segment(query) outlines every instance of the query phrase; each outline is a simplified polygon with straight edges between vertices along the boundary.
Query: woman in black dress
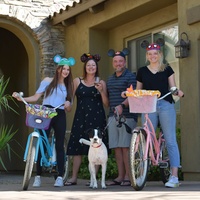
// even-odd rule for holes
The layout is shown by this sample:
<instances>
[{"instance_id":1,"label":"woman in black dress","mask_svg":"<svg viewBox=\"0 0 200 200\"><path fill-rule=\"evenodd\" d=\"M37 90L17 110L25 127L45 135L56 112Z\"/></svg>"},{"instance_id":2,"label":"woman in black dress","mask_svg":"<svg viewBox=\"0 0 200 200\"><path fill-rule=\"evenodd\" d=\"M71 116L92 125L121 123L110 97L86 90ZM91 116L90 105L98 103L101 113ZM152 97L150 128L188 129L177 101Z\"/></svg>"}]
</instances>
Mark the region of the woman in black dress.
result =
<instances>
[{"instance_id":1,"label":"woman in black dress","mask_svg":"<svg viewBox=\"0 0 200 200\"><path fill-rule=\"evenodd\" d=\"M97 128L104 129L106 126L106 118L105 114L104 107L109 105L108 101L107 90L105 81L101 80L97 83L97 77L99 77L98 63L97 63L100 59L100 55L83 54L81 57L81 61L84 62L83 77L78 77L74 79L74 95L77 99L77 105L72 127L70 139L68 145L67 151L67 155L73 156L73 170L71 179L65 183L66 186L73 185L77 185L77 179L78 173L82 160L82 156L88 154L89 146L80 144L79 142L80 138L84 138L89 140L88 133L87 135L86 131L91 128ZM108 139L107 134L105 134L103 140L106 145L108 144Z\"/></svg>"}]
</instances>

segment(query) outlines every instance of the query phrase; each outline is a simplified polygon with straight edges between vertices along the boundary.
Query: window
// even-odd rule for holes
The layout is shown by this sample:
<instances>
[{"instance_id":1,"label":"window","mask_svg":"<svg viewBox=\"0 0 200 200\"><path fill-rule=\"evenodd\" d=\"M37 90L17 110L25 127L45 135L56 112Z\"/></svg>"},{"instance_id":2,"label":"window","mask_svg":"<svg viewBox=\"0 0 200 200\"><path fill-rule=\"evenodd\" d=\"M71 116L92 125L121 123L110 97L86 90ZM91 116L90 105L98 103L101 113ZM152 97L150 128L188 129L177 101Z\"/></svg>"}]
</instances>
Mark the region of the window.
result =
<instances>
[{"instance_id":1,"label":"window","mask_svg":"<svg viewBox=\"0 0 200 200\"><path fill-rule=\"evenodd\" d=\"M127 46L131 52L128 61L128 67L131 72L136 73L139 68L143 66L147 65L145 58L146 52L146 50L140 46L141 42L144 40L150 41L148 42L151 43L155 42L158 38L162 38L165 40L165 44L162 48L164 58L164 62L169 64L173 69L175 73L175 76L177 87L179 87L179 68L177 59L175 57L175 50L174 46L175 44L178 40L178 26L174 26L165 29L153 32L150 34L137 38L128 40L127 42ZM179 110L179 103L176 104L176 109Z\"/></svg>"}]
</instances>

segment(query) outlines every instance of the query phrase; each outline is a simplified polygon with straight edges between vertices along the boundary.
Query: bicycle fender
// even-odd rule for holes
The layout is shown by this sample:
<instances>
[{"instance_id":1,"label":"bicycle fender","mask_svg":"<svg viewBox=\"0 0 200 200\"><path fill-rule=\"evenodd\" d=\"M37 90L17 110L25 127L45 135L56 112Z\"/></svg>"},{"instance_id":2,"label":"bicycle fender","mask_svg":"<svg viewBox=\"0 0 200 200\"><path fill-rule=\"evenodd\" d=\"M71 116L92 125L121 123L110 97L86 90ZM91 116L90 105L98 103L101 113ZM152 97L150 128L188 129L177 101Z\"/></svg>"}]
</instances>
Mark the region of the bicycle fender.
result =
<instances>
[{"instance_id":1,"label":"bicycle fender","mask_svg":"<svg viewBox=\"0 0 200 200\"><path fill-rule=\"evenodd\" d=\"M24 161L26 161L27 156L30 143L30 141L31 137L35 137L39 138L40 136L41 135L37 132L35 131L30 134L29 135L27 141L25 150L24 155ZM35 160L36 162L38 151L39 143L38 143L36 151L36 156Z\"/></svg>"},{"instance_id":2,"label":"bicycle fender","mask_svg":"<svg viewBox=\"0 0 200 200\"><path fill-rule=\"evenodd\" d=\"M39 139L40 135L38 132L35 131L31 133L31 136L36 137L38 137Z\"/></svg>"}]
</instances>

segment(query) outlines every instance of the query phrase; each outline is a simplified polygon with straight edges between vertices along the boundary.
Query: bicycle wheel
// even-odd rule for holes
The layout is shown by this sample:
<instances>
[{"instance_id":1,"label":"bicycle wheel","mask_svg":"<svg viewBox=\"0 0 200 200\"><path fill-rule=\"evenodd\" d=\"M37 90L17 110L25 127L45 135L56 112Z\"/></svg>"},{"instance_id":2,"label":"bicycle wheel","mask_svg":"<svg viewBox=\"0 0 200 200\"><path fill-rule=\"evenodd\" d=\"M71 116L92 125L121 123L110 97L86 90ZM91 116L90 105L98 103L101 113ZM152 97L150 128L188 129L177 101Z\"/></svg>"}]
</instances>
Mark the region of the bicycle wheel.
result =
<instances>
[{"instance_id":1,"label":"bicycle wheel","mask_svg":"<svg viewBox=\"0 0 200 200\"><path fill-rule=\"evenodd\" d=\"M69 176L70 166L71 161L70 156L66 155L66 158L64 168L63 181L64 182L66 182Z\"/></svg>"},{"instance_id":2,"label":"bicycle wheel","mask_svg":"<svg viewBox=\"0 0 200 200\"><path fill-rule=\"evenodd\" d=\"M71 161L71 156L67 155L65 155L65 163L64 168L63 181L66 182L68 178L70 173ZM66 131L64 143L64 147L66 151L68 143L69 141L71 131L70 133L70 131Z\"/></svg>"},{"instance_id":3,"label":"bicycle wheel","mask_svg":"<svg viewBox=\"0 0 200 200\"><path fill-rule=\"evenodd\" d=\"M160 171L161 179L164 184L168 181L171 174L170 168L170 164L168 155L168 151L167 150L165 141L163 141L161 142L160 151L161 151L160 154L160 161L159 165Z\"/></svg>"},{"instance_id":4,"label":"bicycle wheel","mask_svg":"<svg viewBox=\"0 0 200 200\"><path fill-rule=\"evenodd\" d=\"M31 137L29 148L27 156L26 164L25 169L23 181L22 186L23 190L27 190L29 185L30 179L31 177L34 164L34 160L36 152L36 147L38 139L37 137Z\"/></svg>"},{"instance_id":5,"label":"bicycle wheel","mask_svg":"<svg viewBox=\"0 0 200 200\"><path fill-rule=\"evenodd\" d=\"M143 129L139 128L140 129L137 128L133 130L133 132L130 147L129 154L130 174L130 178L132 186L136 191L142 190L145 185L147 178L149 162L147 158L146 160L143 159L145 151L146 143L146 133Z\"/></svg>"}]
</instances>

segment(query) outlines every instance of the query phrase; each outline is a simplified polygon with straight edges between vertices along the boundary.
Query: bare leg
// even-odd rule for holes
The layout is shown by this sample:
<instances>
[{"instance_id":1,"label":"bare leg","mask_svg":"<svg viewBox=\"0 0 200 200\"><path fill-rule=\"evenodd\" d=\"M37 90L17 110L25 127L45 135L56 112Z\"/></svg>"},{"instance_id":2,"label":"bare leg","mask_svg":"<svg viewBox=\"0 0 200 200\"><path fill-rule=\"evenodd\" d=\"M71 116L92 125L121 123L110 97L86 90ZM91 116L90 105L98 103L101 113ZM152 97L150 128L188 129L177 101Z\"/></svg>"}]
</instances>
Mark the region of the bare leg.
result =
<instances>
[{"instance_id":1,"label":"bare leg","mask_svg":"<svg viewBox=\"0 0 200 200\"><path fill-rule=\"evenodd\" d=\"M71 179L68 180L68 182L73 182L71 183L76 182L77 182L77 178L79 170L82 160L82 156L78 155L74 156L73 157L73 164L72 175Z\"/></svg>"},{"instance_id":2,"label":"bare leg","mask_svg":"<svg viewBox=\"0 0 200 200\"><path fill-rule=\"evenodd\" d=\"M178 168L177 167L173 167L171 168L172 172L172 176L178 177Z\"/></svg>"},{"instance_id":3,"label":"bare leg","mask_svg":"<svg viewBox=\"0 0 200 200\"><path fill-rule=\"evenodd\" d=\"M125 168L125 173L124 180L129 180L129 161L128 154L129 148L122 148L123 156L123 160Z\"/></svg>"},{"instance_id":4,"label":"bare leg","mask_svg":"<svg viewBox=\"0 0 200 200\"><path fill-rule=\"evenodd\" d=\"M115 155L118 171L118 176L115 180L120 182L124 180L125 172L124 162L123 157L123 153L122 148L115 148Z\"/></svg>"}]
</instances>

